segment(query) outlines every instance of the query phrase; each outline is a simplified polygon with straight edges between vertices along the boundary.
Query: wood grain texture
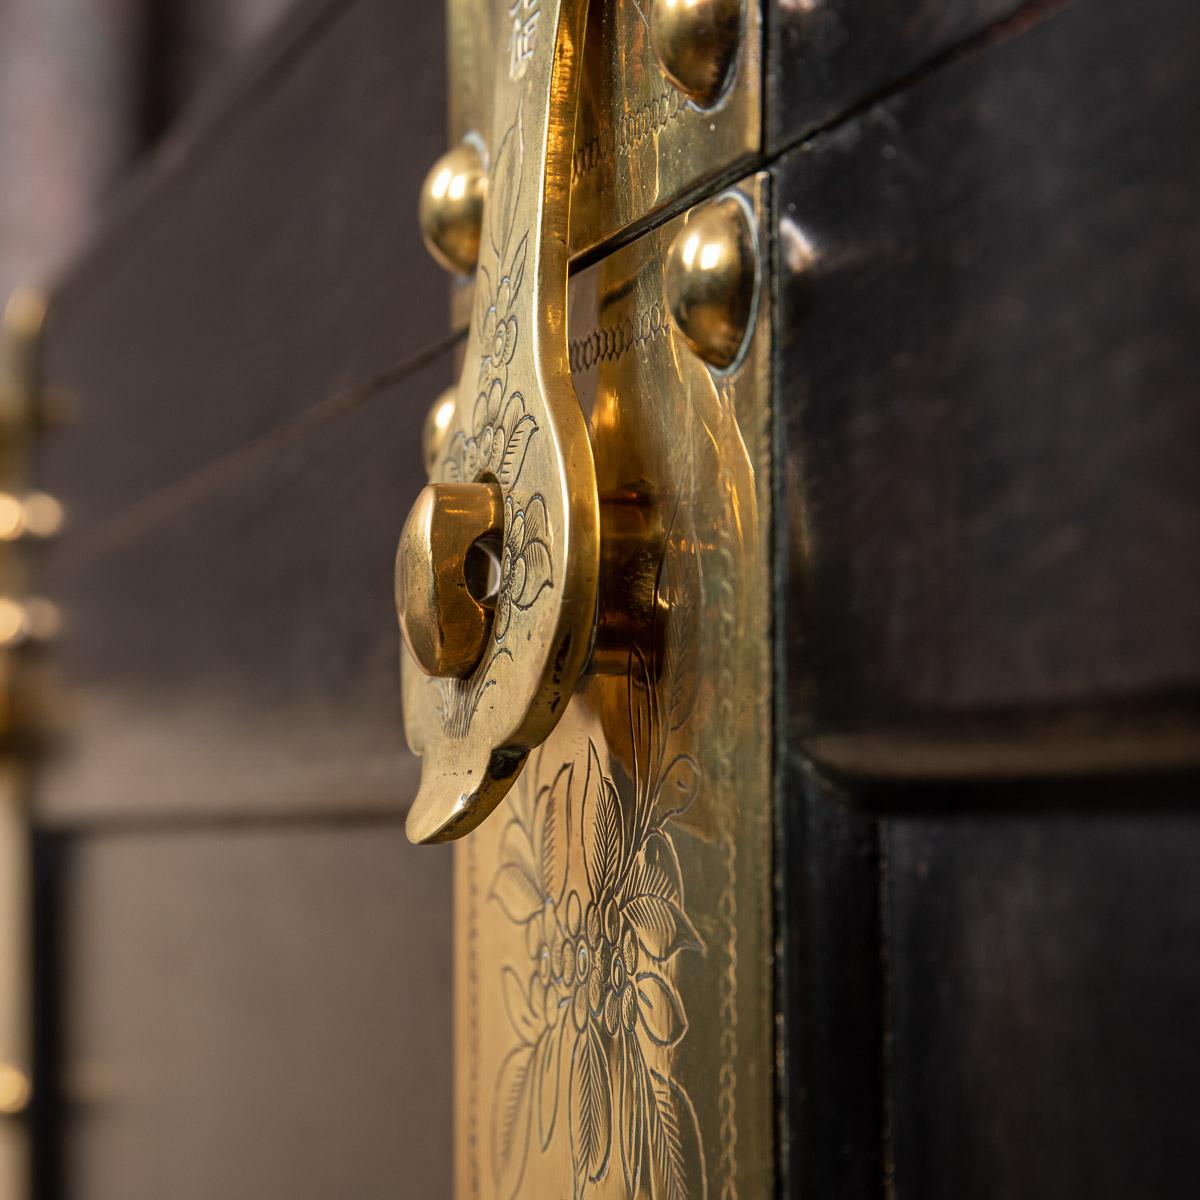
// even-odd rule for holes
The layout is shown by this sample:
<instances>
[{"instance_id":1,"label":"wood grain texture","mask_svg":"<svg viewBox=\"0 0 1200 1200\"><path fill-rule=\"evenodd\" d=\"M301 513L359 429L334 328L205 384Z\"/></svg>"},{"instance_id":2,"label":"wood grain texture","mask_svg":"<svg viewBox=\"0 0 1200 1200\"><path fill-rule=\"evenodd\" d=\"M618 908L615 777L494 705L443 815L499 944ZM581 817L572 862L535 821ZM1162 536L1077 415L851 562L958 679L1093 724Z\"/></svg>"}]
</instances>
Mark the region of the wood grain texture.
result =
<instances>
[{"instance_id":1,"label":"wood grain texture","mask_svg":"<svg viewBox=\"0 0 1200 1200\"><path fill-rule=\"evenodd\" d=\"M399 637L392 594L392 565L399 528L425 477L420 458L420 424L429 401L452 377L448 352L399 384L344 409L338 404L309 415L309 420L211 467L194 494L185 488L175 504L146 509L99 541L65 537L49 562L43 584L66 614L59 653L68 701L60 751L47 763L40 798L40 819L56 823L137 817L165 821L190 812L241 820L301 813L403 812L415 791L417 764L403 745L398 678Z\"/></svg>"},{"instance_id":2,"label":"wood grain texture","mask_svg":"<svg viewBox=\"0 0 1200 1200\"><path fill-rule=\"evenodd\" d=\"M201 831L117 835L68 843L63 857L61 913L64 1183L71 1200L255 1200L270 1196L320 1200L343 1196L364 1200L449 1196L451 1171L450 852L410 846L399 823L283 830Z\"/></svg>"},{"instance_id":3,"label":"wood grain texture","mask_svg":"<svg viewBox=\"0 0 1200 1200\"><path fill-rule=\"evenodd\" d=\"M838 118L883 90L900 87L906 77L1023 6L1021 0L913 0L900 4L882 0L770 0L767 82L768 112L767 142L776 151Z\"/></svg>"},{"instance_id":4,"label":"wood grain texture","mask_svg":"<svg viewBox=\"0 0 1200 1200\"><path fill-rule=\"evenodd\" d=\"M833 766L876 774L971 773L1195 761L1200 749L1195 718L1200 682L1200 407L1194 402L1200 366L1200 227L1194 218L1200 171L1194 144L1200 9L1177 0L1155 0L1134 10L1116 0L1097 0L1069 7L952 65L784 159L778 171L779 353L777 383L781 592L779 638L785 649L787 735Z\"/></svg>"},{"instance_id":5,"label":"wood grain texture","mask_svg":"<svg viewBox=\"0 0 1200 1200\"><path fill-rule=\"evenodd\" d=\"M897 1200L969 1196L982 1200L1055 1200L1060 1197L1171 1197L1192 1191L1200 1080L1200 893L1195 866L1200 848L1195 779L1183 784L1142 782L1023 792L1023 809L988 818L977 809L1013 801L1010 793L974 797L976 815L944 815L965 799L945 796L942 812L890 821L886 845L889 863L891 1107Z\"/></svg>"},{"instance_id":6,"label":"wood grain texture","mask_svg":"<svg viewBox=\"0 0 1200 1200\"><path fill-rule=\"evenodd\" d=\"M75 394L79 424L47 445L42 479L68 505L76 533L88 533L153 492L327 398L421 353L446 332L446 279L422 248L415 216L419 186L428 165L444 148L444 17L439 5L399 5L383 0L308 3L229 91L224 105L214 102L171 139L119 219L57 292L49 334L49 377Z\"/></svg>"}]
</instances>

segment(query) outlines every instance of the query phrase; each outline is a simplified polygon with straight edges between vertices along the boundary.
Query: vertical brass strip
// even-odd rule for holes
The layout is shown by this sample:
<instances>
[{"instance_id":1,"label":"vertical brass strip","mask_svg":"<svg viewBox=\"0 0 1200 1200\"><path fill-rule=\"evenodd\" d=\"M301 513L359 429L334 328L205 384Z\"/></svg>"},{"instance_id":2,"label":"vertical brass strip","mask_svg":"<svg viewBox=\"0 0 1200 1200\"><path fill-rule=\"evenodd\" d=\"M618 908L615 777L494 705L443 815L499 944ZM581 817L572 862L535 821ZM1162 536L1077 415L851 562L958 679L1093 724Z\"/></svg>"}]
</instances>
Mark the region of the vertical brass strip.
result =
<instances>
[{"instance_id":1,"label":"vertical brass strip","mask_svg":"<svg viewBox=\"0 0 1200 1200\"><path fill-rule=\"evenodd\" d=\"M458 1189L460 1197L754 1197L772 1194L774 1172L769 619L769 293L760 270L747 344L726 371L707 367L674 326L662 268L690 216L686 213L573 277L570 292L570 357L577 393L589 417L608 546L620 541L620 520L638 520L645 562L632 555L625 576L631 606L646 582L657 618L648 632L597 658L554 731L499 810L457 850ZM759 225L766 210L767 177L755 175L732 192Z\"/></svg>"},{"instance_id":2,"label":"vertical brass strip","mask_svg":"<svg viewBox=\"0 0 1200 1200\"><path fill-rule=\"evenodd\" d=\"M31 916L28 829L20 766L12 761L0 762L0 1194L8 1200L20 1200L30 1194L30 1145L26 1117L31 1098L32 1050L29 984L31 948L28 942Z\"/></svg>"}]
</instances>

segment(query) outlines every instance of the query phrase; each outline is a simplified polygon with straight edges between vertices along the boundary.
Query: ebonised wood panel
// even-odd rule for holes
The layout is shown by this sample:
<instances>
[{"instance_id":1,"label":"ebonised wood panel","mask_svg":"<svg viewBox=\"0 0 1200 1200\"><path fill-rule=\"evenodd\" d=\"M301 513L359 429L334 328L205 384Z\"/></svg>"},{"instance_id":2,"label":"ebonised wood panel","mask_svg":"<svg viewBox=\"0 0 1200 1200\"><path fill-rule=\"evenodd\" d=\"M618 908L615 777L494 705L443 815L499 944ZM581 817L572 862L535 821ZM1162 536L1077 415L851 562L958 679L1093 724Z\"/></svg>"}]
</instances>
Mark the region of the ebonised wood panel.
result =
<instances>
[{"instance_id":1,"label":"ebonised wood panel","mask_svg":"<svg viewBox=\"0 0 1200 1200\"><path fill-rule=\"evenodd\" d=\"M890 1105L896 1199L1057 1200L1061 1197L1176 1197L1194 1192L1196 1131L1200 1116L1200 819L1193 812L1200 780L1146 781L1023 789L1016 809L1012 791L946 798L940 812L897 818L885 824L890 971ZM1001 815L980 815L980 808L1009 805ZM974 814L952 811L974 803Z\"/></svg>"},{"instance_id":2,"label":"ebonised wood panel","mask_svg":"<svg viewBox=\"0 0 1200 1200\"><path fill-rule=\"evenodd\" d=\"M450 1196L451 1187L451 899L449 851L410 846L399 823L132 833L68 840L62 856L60 931L64 1183L71 1200L320 1200Z\"/></svg>"},{"instance_id":3,"label":"ebonised wood panel","mask_svg":"<svg viewBox=\"0 0 1200 1200\"><path fill-rule=\"evenodd\" d=\"M884 1167L883 1044L884 943L882 938L879 818L852 805L850 798L808 773L799 759L784 753L776 769L780 782L777 804L776 865L778 955L776 973L779 1024L777 1124L783 1196L799 1198L817 1196L856 1200L879 1197Z\"/></svg>"},{"instance_id":4,"label":"ebonised wood panel","mask_svg":"<svg viewBox=\"0 0 1200 1200\"><path fill-rule=\"evenodd\" d=\"M1177 0L1095 0L1066 7L945 67L896 97L785 157L778 170L779 354L777 367L780 557L784 594L777 618L787 677L784 734L832 765L883 775L1034 770L1196 761L1200 672L1200 423L1200 222L1200 157L1193 152L1200 109L1200 7Z\"/></svg>"},{"instance_id":5,"label":"ebonised wood panel","mask_svg":"<svg viewBox=\"0 0 1200 1200\"><path fill-rule=\"evenodd\" d=\"M767 91L768 105L767 143L774 151L793 143L886 89L902 87L907 77L1022 7L1021 0L906 0L770 0L769 15ZM1043 7L1037 0L1029 8Z\"/></svg>"},{"instance_id":6,"label":"ebonised wood panel","mask_svg":"<svg viewBox=\"0 0 1200 1200\"><path fill-rule=\"evenodd\" d=\"M47 443L41 481L67 502L76 532L93 531L128 506L344 388L360 384L426 350L447 332L446 279L422 248L416 218L418 188L429 165L444 148L444 12L439 4L397 4L387 0L344 0L306 5L219 104L214 102L168 139L155 166L129 198L120 218L56 292L48 340L49 377L75 394L79 423Z\"/></svg>"},{"instance_id":7,"label":"ebonised wood panel","mask_svg":"<svg viewBox=\"0 0 1200 1200\"><path fill-rule=\"evenodd\" d=\"M55 823L136 817L165 821L189 811L241 820L307 812L404 811L415 790L417 765L405 748L400 718L398 640L391 567L400 526L424 479L419 432L428 401L452 378L452 354L445 353L416 373L349 408L328 406L308 415L310 421L212 467L199 489L183 488L173 502L142 510L98 540L66 535L50 560L42 588L64 608L64 629L57 653L67 692L61 746L45 767L40 816Z\"/></svg>"}]
</instances>

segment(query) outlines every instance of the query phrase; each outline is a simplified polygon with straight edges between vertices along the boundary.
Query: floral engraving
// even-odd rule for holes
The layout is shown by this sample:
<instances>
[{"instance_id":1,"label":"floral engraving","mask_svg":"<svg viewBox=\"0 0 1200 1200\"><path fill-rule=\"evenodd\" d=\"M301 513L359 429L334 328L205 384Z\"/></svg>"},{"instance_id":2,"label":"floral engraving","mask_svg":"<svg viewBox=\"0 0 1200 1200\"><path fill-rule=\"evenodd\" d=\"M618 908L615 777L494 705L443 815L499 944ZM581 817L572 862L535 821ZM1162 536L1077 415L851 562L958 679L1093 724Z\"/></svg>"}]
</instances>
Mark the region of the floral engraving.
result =
<instances>
[{"instance_id":1,"label":"floral engraving","mask_svg":"<svg viewBox=\"0 0 1200 1200\"><path fill-rule=\"evenodd\" d=\"M523 393L508 388L508 376L519 338L519 321L513 309L523 281L529 235L523 236L510 263L494 289L484 293L487 275L483 267L478 285L487 302L477 316L481 351L478 375L478 391L473 411L470 434L460 430L451 441L445 470L448 480L470 482L483 478L495 479L508 493L517 483L532 439L538 428L535 418L527 412Z\"/></svg>"},{"instance_id":2,"label":"floral engraving","mask_svg":"<svg viewBox=\"0 0 1200 1200\"><path fill-rule=\"evenodd\" d=\"M508 631L513 607L523 610L530 608L541 592L551 584L551 561L548 543L549 533L544 499L535 494L523 511L517 511L511 495L505 499L505 538L501 559L500 578L493 622L493 637L497 643L502 643Z\"/></svg>"},{"instance_id":3,"label":"floral engraving","mask_svg":"<svg viewBox=\"0 0 1200 1200\"><path fill-rule=\"evenodd\" d=\"M485 217L492 256L478 268L475 326L479 351L476 397L469 428L458 430L450 441L443 469L444 479L455 482L498 482L504 494L504 523L499 582L492 628L492 651L468 680L438 680L443 729L452 736L464 737L502 658L513 658L510 650L503 648L515 612L529 609L543 592L553 586L552 544L545 498L537 492L524 501L518 498L521 478L531 443L540 428L521 391L510 387L509 376L521 335L518 303L524 282L529 248L528 230L518 240L515 228L523 172L524 142L522 111L519 103L516 118L502 137L492 167L492 198Z\"/></svg>"},{"instance_id":4,"label":"floral engraving","mask_svg":"<svg viewBox=\"0 0 1200 1200\"><path fill-rule=\"evenodd\" d=\"M706 949L687 911L673 825L695 800L702 782L700 764L688 753L667 754L668 736L685 718L692 691L686 680L686 639L666 637L663 663L648 663L639 650L630 653L628 679L630 770L605 765L593 740L579 760L561 763L549 778L539 761L536 782L512 798L490 896L511 923L524 928L525 958L502 969L501 991L515 1041L498 1072L493 1113L492 1164L496 1185L505 1200L519 1193L530 1154L545 1153L557 1138L567 1139L576 1199L619 1169L628 1194L673 1200L707 1195L701 1132L690 1097L671 1074L671 1052L687 1034L688 1020L676 978L679 955ZM677 555L659 570L659 588L671 590L671 581L693 583Z\"/></svg>"}]
</instances>

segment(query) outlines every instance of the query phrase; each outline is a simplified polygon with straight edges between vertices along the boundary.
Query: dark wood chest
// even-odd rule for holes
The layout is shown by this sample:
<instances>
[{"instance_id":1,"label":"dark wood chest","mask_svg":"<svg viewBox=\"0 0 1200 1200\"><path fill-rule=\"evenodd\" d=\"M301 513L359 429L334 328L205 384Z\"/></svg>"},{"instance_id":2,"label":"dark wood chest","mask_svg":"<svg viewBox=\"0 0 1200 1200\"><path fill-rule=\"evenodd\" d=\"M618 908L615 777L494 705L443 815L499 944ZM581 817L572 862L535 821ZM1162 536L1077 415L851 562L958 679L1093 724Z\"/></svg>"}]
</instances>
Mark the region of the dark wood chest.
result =
<instances>
[{"instance_id":1,"label":"dark wood chest","mask_svg":"<svg viewBox=\"0 0 1200 1200\"><path fill-rule=\"evenodd\" d=\"M772 1170L778 1195L916 1200L1188 1195L1200 1108L1200 159L1200 9L1184 0L915 0L908 4L776 1L763 6L761 130L748 155L686 196L688 204L761 171L770 193L762 233L770 299L771 613L771 853L747 860L773 899ZM34 1140L40 1194L82 1200L219 1200L450 1196L454 1187L452 885L449 851L409 845L403 827L419 768L403 748L391 568L399 526L424 479L419 429L431 400L455 378L463 339L415 221L422 176L447 145L445 14L439 5L317 0L303 5L219 99L175 133L110 225L51 295L45 378L74 398L75 420L40 443L37 482L63 501L69 524L37 563L37 586L64 614L53 656L64 684L52 748L33 764L38 1014ZM577 266L596 265L624 235L600 242Z\"/></svg>"}]
</instances>

